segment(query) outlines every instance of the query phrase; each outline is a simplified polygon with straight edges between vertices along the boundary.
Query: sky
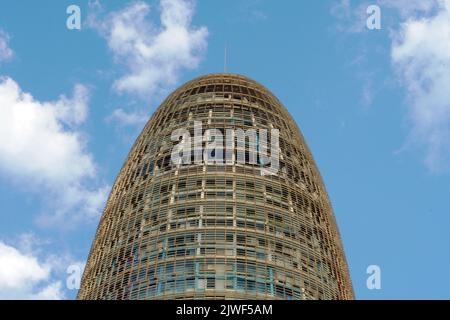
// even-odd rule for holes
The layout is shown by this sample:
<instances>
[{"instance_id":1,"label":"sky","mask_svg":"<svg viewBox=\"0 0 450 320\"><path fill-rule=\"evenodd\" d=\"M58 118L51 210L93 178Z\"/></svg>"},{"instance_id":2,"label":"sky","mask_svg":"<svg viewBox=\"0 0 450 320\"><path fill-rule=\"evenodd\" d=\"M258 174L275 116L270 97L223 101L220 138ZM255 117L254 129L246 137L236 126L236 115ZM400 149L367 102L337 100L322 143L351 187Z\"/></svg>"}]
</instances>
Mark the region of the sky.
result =
<instances>
[{"instance_id":1,"label":"sky","mask_svg":"<svg viewBox=\"0 0 450 320\"><path fill-rule=\"evenodd\" d=\"M285 105L304 134L326 184L343 241L357 299L450 299L450 90L450 0L292 1L255 0L237 1L175 0L147 1L5 0L0 3L0 299L73 299L76 295L76 275L80 273L85 262L109 191L135 139L151 115L170 92L185 82L200 75L224 71L224 48L227 47L227 71L248 76L268 87ZM380 11L380 29L367 28L367 7L375 4ZM369 289L367 267L379 266L381 288ZM66 9L72 5L80 7L81 29L68 29L67 21L74 11Z\"/></svg>"}]
</instances>

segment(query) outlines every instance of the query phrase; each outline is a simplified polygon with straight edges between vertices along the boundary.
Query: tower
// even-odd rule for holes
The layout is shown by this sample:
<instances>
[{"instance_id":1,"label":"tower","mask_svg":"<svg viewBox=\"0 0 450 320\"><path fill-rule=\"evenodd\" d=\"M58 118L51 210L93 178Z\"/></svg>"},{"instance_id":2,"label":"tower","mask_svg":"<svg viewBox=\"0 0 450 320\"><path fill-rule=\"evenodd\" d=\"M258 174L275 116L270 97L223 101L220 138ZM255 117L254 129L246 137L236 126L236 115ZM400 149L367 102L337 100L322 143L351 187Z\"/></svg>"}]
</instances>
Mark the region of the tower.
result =
<instances>
[{"instance_id":1,"label":"tower","mask_svg":"<svg viewBox=\"0 0 450 320\"><path fill-rule=\"evenodd\" d=\"M211 74L190 81L172 93L152 116L133 146L114 184L101 219L87 262L77 299L353 299L353 290L338 229L323 181L300 131L287 111L274 95L258 83L241 75L225 74ZM193 149L191 153L174 151L182 142ZM237 144L236 131L244 134L244 144ZM217 161L219 152L225 158L221 164ZM270 153L273 158L270 164L264 156ZM174 161L174 154L181 155L178 161ZM264 139L264 133L271 137L270 141ZM223 140L216 138L223 133Z\"/></svg>"}]
</instances>

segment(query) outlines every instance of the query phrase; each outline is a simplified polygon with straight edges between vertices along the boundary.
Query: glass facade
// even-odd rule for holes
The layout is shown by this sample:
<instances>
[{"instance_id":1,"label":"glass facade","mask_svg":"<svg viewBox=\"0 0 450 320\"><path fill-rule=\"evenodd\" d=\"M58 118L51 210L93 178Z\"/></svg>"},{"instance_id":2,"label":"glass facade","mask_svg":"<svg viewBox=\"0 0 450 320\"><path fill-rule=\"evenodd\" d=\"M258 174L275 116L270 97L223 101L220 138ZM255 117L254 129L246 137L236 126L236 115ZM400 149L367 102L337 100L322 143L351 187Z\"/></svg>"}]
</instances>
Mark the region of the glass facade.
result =
<instances>
[{"instance_id":1,"label":"glass facade","mask_svg":"<svg viewBox=\"0 0 450 320\"><path fill-rule=\"evenodd\" d=\"M134 145L112 189L89 256L78 295L78 299L353 299L353 291L339 233L322 179L300 131L282 104L263 86L243 76L228 74L212 74L190 81L171 94L153 115ZM205 162L186 165L174 165L171 160L171 152L175 143L171 138L172 131L182 128L193 132L194 121L201 121L203 133L209 129L217 129L223 132L227 129L279 129L279 171L274 175L261 175L261 163L238 163L226 160L222 166ZM245 148L246 159L250 156Z\"/></svg>"}]
</instances>

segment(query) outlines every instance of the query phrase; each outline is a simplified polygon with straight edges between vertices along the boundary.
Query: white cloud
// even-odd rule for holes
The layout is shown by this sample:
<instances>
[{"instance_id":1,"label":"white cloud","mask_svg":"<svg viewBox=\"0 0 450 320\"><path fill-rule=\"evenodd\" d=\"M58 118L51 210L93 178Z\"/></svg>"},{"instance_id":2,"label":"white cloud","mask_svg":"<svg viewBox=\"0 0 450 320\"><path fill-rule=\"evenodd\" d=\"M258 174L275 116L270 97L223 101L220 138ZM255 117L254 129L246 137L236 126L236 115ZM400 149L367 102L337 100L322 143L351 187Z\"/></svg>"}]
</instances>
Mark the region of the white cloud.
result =
<instances>
[{"instance_id":1,"label":"white cloud","mask_svg":"<svg viewBox=\"0 0 450 320\"><path fill-rule=\"evenodd\" d=\"M337 19L336 24L337 32L360 33L367 30L366 25L366 21L368 16L366 11L368 6L368 2L360 3L356 6L352 6L351 0L341 0L333 3L330 10L332 15Z\"/></svg>"},{"instance_id":2,"label":"white cloud","mask_svg":"<svg viewBox=\"0 0 450 320\"><path fill-rule=\"evenodd\" d=\"M100 215L110 190L110 186L105 186L90 189L84 184L77 182L78 183L65 185L61 186L59 190L51 191L56 194L56 199L51 193L47 199L47 202L54 201L49 212L41 214L37 220L40 225L47 226L57 226L63 229L69 229L78 223L87 222L95 222Z\"/></svg>"},{"instance_id":3,"label":"white cloud","mask_svg":"<svg viewBox=\"0 0 450 320\"><path fill-rule=\"evenodd\" d=\"M85 176L92 176L96 173L91 155L85 153L83 143L79 133L65 129L64 125L80 119L79 110L87 107L80 105L88 99L80 94L85 94L85 89L78 88L75 92L73 99L62 97L57 102L48 102L42 103L35 100L29 93L24 93L16 82L10 78L0 78L0 166L6 171L29 178L38 182L63 183L75 181Z\"/></svg>"},{"instance_id":4,"label":"white cloud","mask_svg":"<svg viewBox=\"0 0 450 320\"><path fill-rule=\"evenodd\" d=\"M194 12L194 3L189 0L160 0L161 13L159 26L155 26L148 18L150 10L149 5L142 1L136 1L121 10L108 14L104 19L100 19L95 15L90 17L89 25L97 30L106 40L116 62L124 65L128 71L114 83L114 88L119 92L125 92L137 94L142 97L165 94L177 81L180 73L183 69L192 69L197 67L206 48L208 31L205 27L196 28L191 25Z\"/></svg>"},{"instance_id":5,"label":"white cloud","mask_svg":"<svg viewBox=\"0 0 450 320\"><path fill-rule=\"evenodd\" d=\"M60 96L57 101L49 102L40 102L33 98L31 94L24 92L13 79L3 76L0 80L0 172L14 179L19 179L22 185L33 188L48 198L52 204L49 210L53 211L40 218L42 223L75 222L85 218L97 216L106 196L108 187L87 189L87 181L93 182L96 178L96 167L91 154L87 152L82 132L77 127L86 120L89 96L87 88L81 85L76 85L72 97Z\"/></svg>"},{"instance_id":6,"label":"white cloud","mask_svg":"<svg viewBox=\"0 0 450 320\"><path fill-rule=\"evenodd\" d=\"M398 31L393 33L393 39L391 55L393 64L407 90L408 96L409 116L412 126L411 141L420 143L427 149L426 164L431 170L440 171L448 168L447 162L450 155L450 92L449 88L450 80L450 0L442 0L440 4L440 9L436 14L428 17L411 17L403 23Z\"/></svg>"},{"instance_id":7,"label":"white cloud","mask_svg":"<svg viewBox=\"0 0 450 320\"><path fill-rule=\"evenodd\" d=\"M335 2L331 7L331 14L337 19L336 23L336 27L339 32L344 32L352 34L357 34L363 32L370 32L366 26L367 19L369 16L366 9L371 5L378 5L381 10L382 28L384 28L391 25L392 21L387 13L393 12L400 15L404 19L409 17L412 15L426 15L430 14L439 7L440 0L374 0L355 1L347 0L340 0Z\"/></svg>"},{"instance_id":8,"label":"white cloud","mask_svg":"<svg viewBox=\"0 0 450 320\"><path fill-rule=\"evenodd\" d=\"M9 34L4 31L0 29L0 62L6 60L10 59L13 55L13 51L12 50L9 46L9 42L10 38Z\"/></svg>"},{"instance_id":9,"label":"white cloud","mask_svg":"<svg viewBox=\"0 0 450 320\"><path fill-rule=\"evenodd\" d=\"M8 245L0 241L0 299L32 299L59 300L65 297L62 289L62 285L61 281L52 279L52 273L53 269L52 265L42 261L39 261L38 257L30 253L20 251L16 248Z\"/></svg>"},{"instance_id":10,"label":"white cloud","mask_svg":"<svg viewBox=\"0 0 450 320\"><path fill-rule=\"evenodd\" d=\"M367 107L371 106L373 102L374 98L374 90L371 78L367 77L365 80L363 87L362 98L362 104Z\"/></svg>"},{"instance_id":11,"label":"white cloud","mask_svg":"<svg viewBox=\"0 0 450 320\"><path fill-rule=\"evenodd\" d=\"M251 22L251 23L263 21L268 19L266 12L264 12L262 8L261 10L262 5L261 0L248 0L246 1L241 3L240 6L240 14L238 18L240 20L244 20L247 22Z\"/></svg>"},{"instance_id":12,"label":"white cloud","mask_svg":"<svg viewBox=\"0 0 450 320\"><path fill-rule=\"evenodd\" d=\"M446 171L450 169L448 162L450 158L450 91L448 85L450 81L450 0L378 0L374 2L381 7L382 15L382 28L388 28L392 40L390 56L392 64L407 92L408 117L411 128L411 133L406 146L400 150L413 146L419 146L425 150L425 164L431 171ZM332 6L332 13L337 19L337 30L349 33L356 33L364 30L367 15L365 9L371 2L366 1L353 4L350 0L341 0ZM369 77L363 89L363 103L370 103L373 98L373 84ZM361 40L371 39L367 37Z\"/></svg>"},{"instance_id":13,"label":"white cloud","mask_svg":"<svg viewBox=\"0 0 450 320\"><path fill-rule=\"evenodd\" d=\"M115 109L113 113L106 119L109 121L115 121L124 126L137 126L139 127L143 125L148 121L149 117L149 115L142 112L136 111L138 112L127 112L121 108L117 108L119 109Z\"/></svg>"},{"instance_id":14,"label":"white cloud","mask_svg":"<svg viewBox=\"0 0 450 320\"><path fill-rule=\"evenodd\" d=\"M408 17L415 14L425 14L429 13L435 9L439 6L439 0L425 0L427 1L421 0L377 0L378 4L383 8L396 9L404 19Z\"/></svg>"},{"instance_id":15,"label":"white cloud","mask_svg":"<svg viewBox=\"0 0 450 320\"><path fill-rule=\"evenodd\" d=\"M73 126L78 125L82 123L86 120L88 111L89 94L89 90L83 85L77 84L75 86L73 95L72 99L68 99L65 95L60 96L58 101L54 102L50 107L54 109L55 113L59 119L69 125Z\"/></svg>"}]
</instances>

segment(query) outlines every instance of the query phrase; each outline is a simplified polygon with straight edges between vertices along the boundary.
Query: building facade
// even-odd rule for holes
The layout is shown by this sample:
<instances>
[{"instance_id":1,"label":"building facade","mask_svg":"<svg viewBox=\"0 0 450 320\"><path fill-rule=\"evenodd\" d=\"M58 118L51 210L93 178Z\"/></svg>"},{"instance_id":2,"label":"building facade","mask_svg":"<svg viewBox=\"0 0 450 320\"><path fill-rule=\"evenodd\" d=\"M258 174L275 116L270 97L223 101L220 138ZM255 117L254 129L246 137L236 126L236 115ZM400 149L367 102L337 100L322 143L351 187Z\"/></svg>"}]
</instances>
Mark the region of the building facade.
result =
<instances>
[{"instance_id":1,"label":"building facade","mask_svg":"<svg viewBox=\"0 0 450 320\"><path fill-rule=\"evenodd\" d=\"M323 181L300 131L283 105L265 87L243 76L230 74L211 74L190 81L172 93L155 112L134 144L114 184L101 219L89 256L77 299L354 299L354 294L338 229ZM255 156L257 161L249 161L251 138L245 140L244 150L233 149L223 163L207 161L200 158L211 139L207 133L210 128L224 134L229 129L278 131L277 149L272 148L276 140L267 141L266 146L278 156L276 170L268 173L259 153ZM201 137L190 140L194 152L186 157L184 163L173 161L173 147L180 142L173 137L177 129L187 131L195 136L194 123L201 123ZM245 153L244 163L237 161L239 152ZM262 151L257 133L257 152Z\"/></svg>"}]
</instances>

